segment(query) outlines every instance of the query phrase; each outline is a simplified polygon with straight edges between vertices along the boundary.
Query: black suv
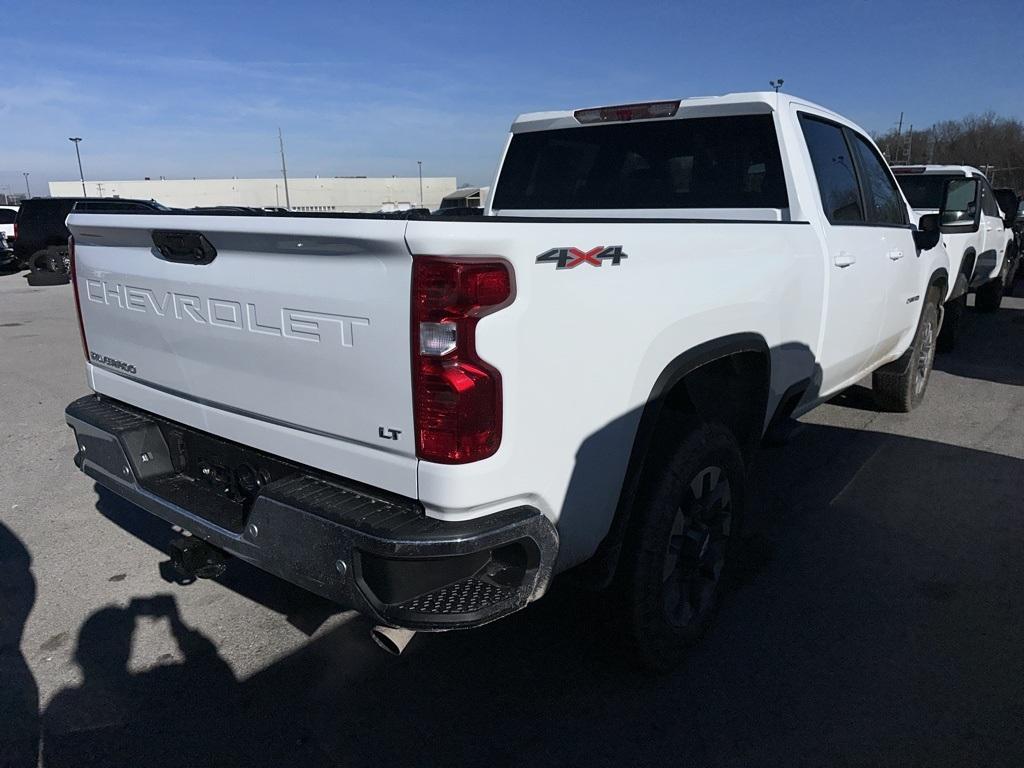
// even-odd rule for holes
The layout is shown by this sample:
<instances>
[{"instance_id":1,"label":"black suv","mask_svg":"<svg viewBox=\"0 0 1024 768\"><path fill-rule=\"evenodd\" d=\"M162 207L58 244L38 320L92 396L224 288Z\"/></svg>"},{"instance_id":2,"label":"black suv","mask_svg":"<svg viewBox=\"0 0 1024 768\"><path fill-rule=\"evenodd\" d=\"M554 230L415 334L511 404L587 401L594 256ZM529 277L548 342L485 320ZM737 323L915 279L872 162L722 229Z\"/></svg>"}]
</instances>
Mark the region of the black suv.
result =
<instances>
[{"instance_id":1,"label":"black suv","mask_svg":"<svg viewBox=\"0 0 1024 768\"><path fill-rule=\"evenodd\" d=\"M120 198L91 198L70 197L66 198L33 198L22 201L15 224L14 258L21 268L30 268L34 272L44 271L67 273L67 242L70 234L64 222L71 210L116 212L149 210L162 211L168 209L154 201L124 199Z\"/></svg>"}]
</instances>

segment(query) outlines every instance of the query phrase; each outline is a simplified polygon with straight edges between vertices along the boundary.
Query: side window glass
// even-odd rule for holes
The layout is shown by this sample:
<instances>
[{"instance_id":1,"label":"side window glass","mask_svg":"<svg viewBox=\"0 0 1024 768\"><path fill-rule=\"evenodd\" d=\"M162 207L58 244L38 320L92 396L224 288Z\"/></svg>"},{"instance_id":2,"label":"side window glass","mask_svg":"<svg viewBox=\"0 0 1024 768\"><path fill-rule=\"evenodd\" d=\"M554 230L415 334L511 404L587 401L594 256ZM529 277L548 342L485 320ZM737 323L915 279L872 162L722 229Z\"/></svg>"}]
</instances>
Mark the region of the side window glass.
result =
<instances>
[{"instance_id":1,"label":"side window glass","mask_svg":"<svg viewBox=\"0 0 1024 768\"><path fill-rule=\"evenodd\" d=\"M993 193L987 182L981 182L982 206L982 210L986 216L1000 217L999 209Z\"/></svg>"},{"instance_id":2,"label":"side window glass","mask_svg":"<svg viewBox=\"0 0 1024 768\"><path fill-rule=\"evenodd\" d=\"M902 225L906 223L906 206L903 199L883 162L869 143L860 135L851 131L852 142L861 170L867 208L867 218L870 223Z\"/></svg>"},{"instance_id":3,"label":"side window glass","mask_svg":"<svg viewBox=\"0 0 1024 768\"><path fill-rule=\"evenodd\" d=\"M810 154L826 217L833 223L861 222L865 221L854 164L841 129L837 126L800 114L800 120L802 129Z\"/></svg>"}]
</instances>

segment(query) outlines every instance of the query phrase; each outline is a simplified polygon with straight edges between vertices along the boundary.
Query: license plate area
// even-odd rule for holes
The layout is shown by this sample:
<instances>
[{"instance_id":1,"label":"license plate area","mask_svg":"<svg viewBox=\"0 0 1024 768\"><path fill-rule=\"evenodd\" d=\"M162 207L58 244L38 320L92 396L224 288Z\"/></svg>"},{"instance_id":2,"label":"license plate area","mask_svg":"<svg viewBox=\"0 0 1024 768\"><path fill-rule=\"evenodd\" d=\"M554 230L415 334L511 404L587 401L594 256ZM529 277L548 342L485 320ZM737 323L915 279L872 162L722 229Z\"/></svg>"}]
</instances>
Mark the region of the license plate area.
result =
<instances>
[{"instance_id":1,"label":"license plate area","mask_svg":"<svg viewBox=\"0 0 1024 768\"><path fill-rule=\"evenodd\" d=\"M241 532L253 503L263 488L273 482L295 474L298 470L294 465L257 451L192 430L162 422L161 427L175 472L143 482L153 491L166 498L172 499L191 511L230 531Z\"/></svg>"}]
</instances>

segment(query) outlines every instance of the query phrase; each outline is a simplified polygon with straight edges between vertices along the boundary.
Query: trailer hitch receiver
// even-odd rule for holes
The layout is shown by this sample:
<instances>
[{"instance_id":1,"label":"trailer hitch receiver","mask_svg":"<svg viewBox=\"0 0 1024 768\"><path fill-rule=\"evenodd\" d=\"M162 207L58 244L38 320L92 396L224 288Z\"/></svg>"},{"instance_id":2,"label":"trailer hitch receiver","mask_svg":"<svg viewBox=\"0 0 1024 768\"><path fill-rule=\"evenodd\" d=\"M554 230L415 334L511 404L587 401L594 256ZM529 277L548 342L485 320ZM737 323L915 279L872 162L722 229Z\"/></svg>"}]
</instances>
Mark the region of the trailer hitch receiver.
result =
<instances>
[{"instance_id":1,"label":"trailer hitch receiver","mask_svg":"<svg viewBox=\"0 0 1024 768\"><path fill-rule=\"evenodd\" d=\"M169 554L174 568L182 575L190 579L200 578L205 579L217 578L223 574L227 566L226 554L202 540L193 536L176 538L171 541L169 547Z\"/></svg>"}]
</instances>

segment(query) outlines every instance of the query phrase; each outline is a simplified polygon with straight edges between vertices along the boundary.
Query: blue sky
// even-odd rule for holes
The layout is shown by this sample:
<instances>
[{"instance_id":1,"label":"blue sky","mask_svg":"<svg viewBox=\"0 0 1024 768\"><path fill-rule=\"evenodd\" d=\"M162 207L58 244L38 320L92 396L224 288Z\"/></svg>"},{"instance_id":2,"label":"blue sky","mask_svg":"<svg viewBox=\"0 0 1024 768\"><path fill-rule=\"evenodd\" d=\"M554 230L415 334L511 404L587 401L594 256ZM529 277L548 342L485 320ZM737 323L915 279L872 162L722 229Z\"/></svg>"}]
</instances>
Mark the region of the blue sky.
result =
<instances>
[{"instance_id":1,"label":"blue sky","mask_svg":"<svg viewBox=\"0 0 1024 768\"><path fill-rule=\"evenodd\" d=\"M832 2L610 2L406 2L188 2L77 2L0 0L5 59L0 84L0 189L24 190L22 171L30 171L34 193L44 192L46 180L77 178L73 147L66 137L81 136L86 178L270 176L278 174L277 126L285 133L290 175L416 175L416 160L422 160L425 175L456 175L461 183L489 183L507 126L518 112L767 88L768 79L782 76L787 91L818 101L877 131L894 125L902 109L916 126L988 110L1024 119L1024 83L1020 52L1024 26L1019 0L991 0L978 7L940 0Z\"/></svg>"}]
</instances>

